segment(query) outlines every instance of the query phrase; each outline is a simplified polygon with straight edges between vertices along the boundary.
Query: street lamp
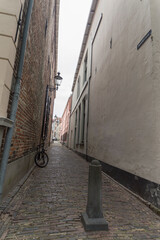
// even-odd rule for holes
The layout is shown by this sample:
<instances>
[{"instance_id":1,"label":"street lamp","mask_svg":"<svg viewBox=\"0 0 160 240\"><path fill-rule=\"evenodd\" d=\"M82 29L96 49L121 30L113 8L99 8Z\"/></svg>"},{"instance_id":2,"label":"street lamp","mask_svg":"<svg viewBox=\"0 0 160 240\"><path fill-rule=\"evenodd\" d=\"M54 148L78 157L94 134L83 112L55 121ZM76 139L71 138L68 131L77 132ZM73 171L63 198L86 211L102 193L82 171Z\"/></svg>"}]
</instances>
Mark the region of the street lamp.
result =
<instances>
[{"instance_id":1,"label":"street lamp","mask_svg":"<svg viewBox=\"0 0 160 240\"><path fill-rule=\"evenodd\" d=\"M56 90L58 90L58 88L61 84L63 78L60 76L60 72L59 71L55 77L55 82Z\"/></svg>"},{"instance_id":2,"label":"street lamp","mask_svg":"<svg viewBox=\"0 0 160 240\"><path fill-rule=\"evenodd\" d=\"M51 91L58 90L59 85L60 86L63 79L60 75L60 72L58 72L54 79L55 79L55 84L53 88L53 86L49 86L49 90Z\"/></svg>"}]
</instances>

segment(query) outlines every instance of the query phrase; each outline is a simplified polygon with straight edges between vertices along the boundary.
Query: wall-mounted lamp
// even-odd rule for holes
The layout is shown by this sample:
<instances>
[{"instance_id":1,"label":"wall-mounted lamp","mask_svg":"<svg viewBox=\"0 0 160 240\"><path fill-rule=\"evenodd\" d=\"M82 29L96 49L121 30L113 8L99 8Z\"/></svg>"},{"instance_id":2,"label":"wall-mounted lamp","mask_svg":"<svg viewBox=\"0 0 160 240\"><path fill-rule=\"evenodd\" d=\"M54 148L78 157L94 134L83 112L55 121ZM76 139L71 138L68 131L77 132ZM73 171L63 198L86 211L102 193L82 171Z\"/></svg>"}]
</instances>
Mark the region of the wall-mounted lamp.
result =
<instances>
[{"instance_id":1,"label":"wall-mounted lamp","mask_svg":"<svg viewBox=\"0 0 160 240\"><path fill-rule=\"evenodd\" d=\"M59 71L55 77L55 86L54 87L50 86L49 87L50 92L51 91L58 90L59 85L60 86L63 79L60 75L60 73Z\"/></svg>"}]
</instances>

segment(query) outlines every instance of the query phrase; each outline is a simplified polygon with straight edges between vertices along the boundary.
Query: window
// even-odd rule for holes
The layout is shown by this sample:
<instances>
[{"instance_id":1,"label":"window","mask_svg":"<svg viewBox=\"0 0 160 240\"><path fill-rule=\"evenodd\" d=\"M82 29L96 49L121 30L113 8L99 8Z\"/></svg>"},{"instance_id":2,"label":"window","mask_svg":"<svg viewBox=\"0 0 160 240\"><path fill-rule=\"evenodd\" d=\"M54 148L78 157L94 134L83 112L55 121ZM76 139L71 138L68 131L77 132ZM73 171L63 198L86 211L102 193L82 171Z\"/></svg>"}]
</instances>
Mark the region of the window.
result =
<instances>
[{"instance_id":1,"label":"window","mask_svg":"<svg viewBox=\"0 0 160 240\"><path fill-rule=\"evenodd\" d=\"M80 76L79 76L77 84L77 100L80 94Z\"/></svg>"},{"instance_id":2,"label":"window","mask_svg":"<svg viewBox=\"0 0 160 240\"><path fill-rule=\"evenodd\" d=\"M85 97L82 102L82 130L81 139L81 143L84 143L85 129L85 114L86 102Z\"/></svg>"},{"instance_id":3,"label":"window","mask_svg":"<svg viewBox=\"0 0 160 240\"><path fill-rule=\"evenodd\" d=\"M77 112L76 110L75 121L75 127L77 127Z\"/></svg>"},{"instance_id":4,"label":"window","mask_svg":"<svg viewBox=\"0 0 160 240\"><path fill-rule=\"evenodd\" d=\"M84 61L84 77L83 82L84 84L87 80L87 65L88 57L88 53L87 51Z\"/></svg>"},{"instance_id":5,"label":"window","mask_svg":"<svg viewBox=\"0 0 160 240\"><path fill-rule=\"evenodd\" d=\"M45 28L45 37L46 37L48 25L48 23L46 19Z\"/></svg>"},{"instance_id":6,"label":"window","mask_svg":"<svg viewBox=\"0 0 160 240\"><path fill-rule=\"evenodd\" d=\"M76 142L77 134L77 112L76 110L75 117L75 125L74 138L74 150L76 148L76 144L77 140Z\"/></svg>"},{"instance_id":7,"label":"window","mask_svg":"<svg viewBox=\"0 0 160 240\"><path fill-rule=\"evenodd\" d=\"M81 121L81 104L79 107L78 123L78 130L77 143L80 143L80 127L81 123L80 125Z\"/></svg>"}]
</instances>

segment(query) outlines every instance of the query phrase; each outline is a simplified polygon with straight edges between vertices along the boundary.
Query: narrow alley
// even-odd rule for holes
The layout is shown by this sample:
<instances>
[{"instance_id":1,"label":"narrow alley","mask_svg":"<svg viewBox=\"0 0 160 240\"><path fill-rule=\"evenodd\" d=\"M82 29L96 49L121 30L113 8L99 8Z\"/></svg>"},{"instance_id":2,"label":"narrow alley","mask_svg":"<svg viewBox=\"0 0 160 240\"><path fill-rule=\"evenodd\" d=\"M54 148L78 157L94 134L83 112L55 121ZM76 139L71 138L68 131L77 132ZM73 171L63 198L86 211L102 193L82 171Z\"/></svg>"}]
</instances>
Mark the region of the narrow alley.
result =
<instances>
[{"instance_id":1,"label":"narrow alley","mask_svg":"<svg viewBox=\"0 0 160 240\"><path fill-rule=\"evenodd\" d=\"M160 239L160 218L146 206L131 194L119 185L103 174L103 206L104 216L109 225L109 230L101 232L85 232L80 219L81 213L85 212L87 197L88 163L82 158L65 147L57 143L53 143L48 151L50 161L46 168L42 168L35 167L20 189L14 196L10 196L12 200L8 203L6 198L1 211L0 234L0 239L19 239L43 239L41 240L50 239L67 239L71 240L76 239L101 239L128 240L133 239L137 240L146 239L152 239L156 240Z\"/></svg>"}]
</instances>

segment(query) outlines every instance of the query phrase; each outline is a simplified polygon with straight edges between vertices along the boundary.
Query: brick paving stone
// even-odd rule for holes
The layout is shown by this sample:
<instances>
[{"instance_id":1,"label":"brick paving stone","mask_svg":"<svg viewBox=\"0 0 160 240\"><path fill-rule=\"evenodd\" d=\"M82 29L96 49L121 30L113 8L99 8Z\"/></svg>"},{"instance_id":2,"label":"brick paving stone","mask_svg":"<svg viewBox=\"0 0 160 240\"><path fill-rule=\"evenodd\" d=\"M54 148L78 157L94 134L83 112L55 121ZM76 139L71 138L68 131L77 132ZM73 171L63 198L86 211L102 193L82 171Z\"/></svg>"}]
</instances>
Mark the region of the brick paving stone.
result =
<instances>
[{"instance_id":1,"label":"brick paving stone","mask_svg":"<svg viewBox=\"0 0 160 240\"><path fill-rule=\"evenodd\" d=\"M106 175L102 175L103 184L102 188L103 198L103 206L104 216L109 225L109 231L93 232L85 232L82 224L80 218L81 213L85 212L87 199L88 175L88 163L81 157L64 147L57 144L53 144L48 151L50 159L49 164L43 169L36 167L23 185L8 204L1 214L0 219L0 239L4 239L9 240L13 239L24 240L38 239L43 240L87 240L136 240L149 239L160 240L160 218L141 202L130 193L120 186Z\"/></svg>"}]
</instances>

